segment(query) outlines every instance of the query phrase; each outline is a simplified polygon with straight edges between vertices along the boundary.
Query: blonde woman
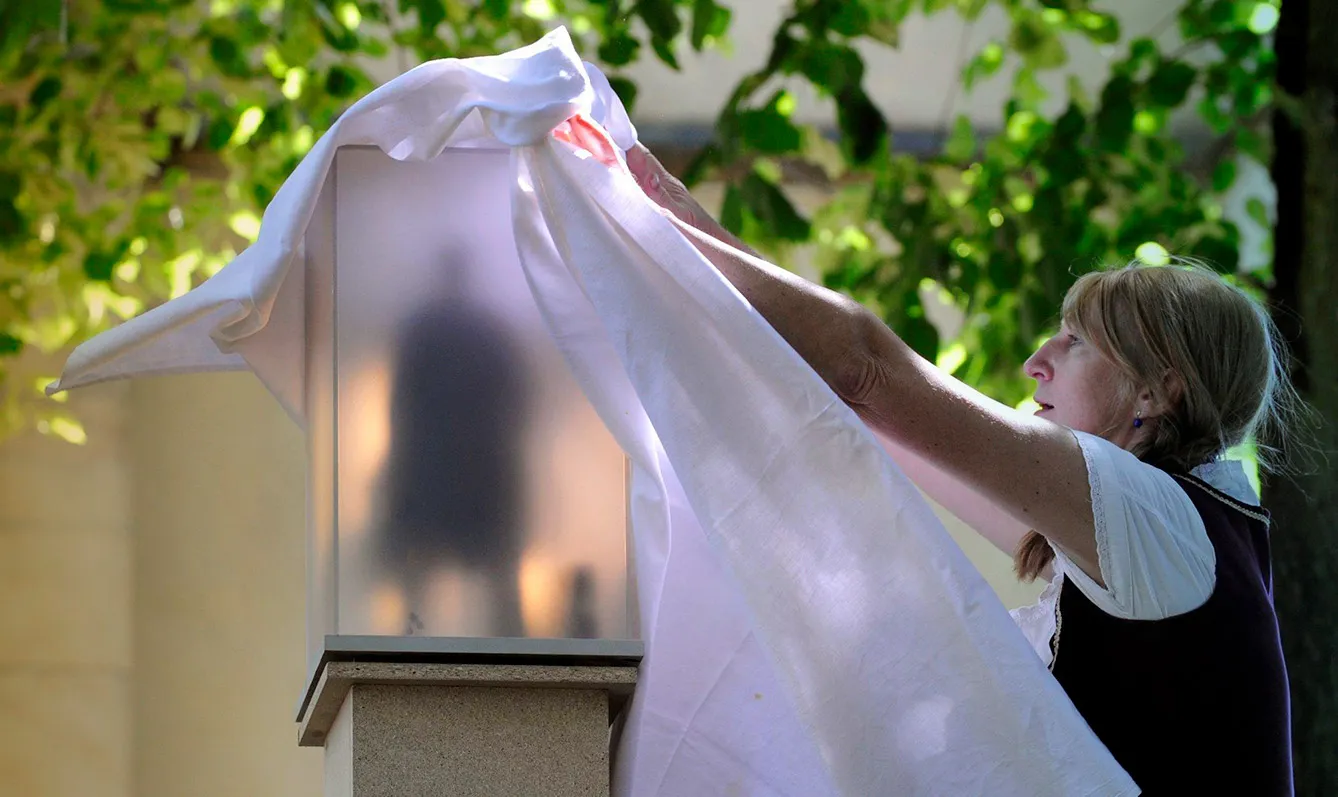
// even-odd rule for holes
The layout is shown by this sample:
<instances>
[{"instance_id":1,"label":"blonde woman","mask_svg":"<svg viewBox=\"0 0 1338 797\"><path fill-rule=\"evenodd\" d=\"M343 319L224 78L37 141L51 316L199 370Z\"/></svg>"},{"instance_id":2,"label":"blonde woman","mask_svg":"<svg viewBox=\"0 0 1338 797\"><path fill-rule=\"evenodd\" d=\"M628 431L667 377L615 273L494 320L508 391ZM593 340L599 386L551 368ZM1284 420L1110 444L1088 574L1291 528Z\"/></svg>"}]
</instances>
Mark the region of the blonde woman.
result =
<instances>
[{"instance_id":1,"label":"blonde woman","mask_svg":"<svg viewBox=\"0 0 1338 797\"><path fill-rule=\"evenodd\" d=\"M1039 604L1013 612L1021 628L1093 729L1147 794L1292 794L1287 678L1272 601L1268 519L1238 462L1223 460L1226 449L1256 434L1275 431L1294 402L1278 340L1264 310L1244 294L1204 269L1132 267L1084 275L1065 298L1060 329L1024 365L1041 409L1031 417L1005 408L933 367L858 303L765 262L727 233L643 147L627 152L627 164L643 189L808 363L890 446L921 486L1015 559L1020 577L1049 579Z\"/></svg>"}]
</instances>

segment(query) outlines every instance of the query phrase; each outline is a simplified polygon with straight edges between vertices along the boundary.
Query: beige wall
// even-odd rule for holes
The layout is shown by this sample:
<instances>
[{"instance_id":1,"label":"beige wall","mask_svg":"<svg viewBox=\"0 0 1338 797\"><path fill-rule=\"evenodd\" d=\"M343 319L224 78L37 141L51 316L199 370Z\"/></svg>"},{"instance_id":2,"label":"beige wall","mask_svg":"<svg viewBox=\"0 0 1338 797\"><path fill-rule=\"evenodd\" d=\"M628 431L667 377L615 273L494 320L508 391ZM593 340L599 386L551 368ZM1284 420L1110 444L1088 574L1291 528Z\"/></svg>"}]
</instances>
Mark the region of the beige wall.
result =
<instances>
[{"instance_id":1,"label":"beige wall","mask_svg":"<svg viewBox=\"0 0 1338 797\"><path fill-rule=\"evenodd\" d=\"M294 713L304 680L304 489L302 436L250 374L217 374L90 387L74 393L70 406L87 428L90 442L81 447L29 432L0 444L0 797L190 797L321 794L321 751L296 747Z\"/></svg>"},{"instance_id":2,"label":"beige wall","mask_svg":"<svg viewBox=\"0 0 1338 797\"><path fill-rule=\"evenodd\" d=\"M131 555L122 399L126 386L100 386L86 390L71 403L89 430L90 443L80 448L29 431L0 445L0 795L20 797L127 797L132 794L131 765L132 669Z\"/></svg>"},{"instance_id":3,"label":"beige wall","mask_svg":"<svg viewBox=\"0 0 1338 797\"><path fill-rule=\"evenodd\" d=\"M305 504L304 447L302 434L250 372L146 379L133 384L129 409L128 454L135 475L132 505L136 523L134 771L137 797L249 797L253 795L320 795L322 750L297 747L294 719L298 696L305 681Z\"/></svg>"}]
</instances>

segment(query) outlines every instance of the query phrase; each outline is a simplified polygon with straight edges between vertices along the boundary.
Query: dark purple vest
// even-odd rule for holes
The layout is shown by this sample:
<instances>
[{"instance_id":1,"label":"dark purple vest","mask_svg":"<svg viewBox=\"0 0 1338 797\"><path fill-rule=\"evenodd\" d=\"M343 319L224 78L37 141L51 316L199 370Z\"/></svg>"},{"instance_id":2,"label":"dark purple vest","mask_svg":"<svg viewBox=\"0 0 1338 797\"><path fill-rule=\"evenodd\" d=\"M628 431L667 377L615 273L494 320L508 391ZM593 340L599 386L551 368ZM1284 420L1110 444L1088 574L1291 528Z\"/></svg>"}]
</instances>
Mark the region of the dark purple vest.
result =
<instances>
[{"instance_id":1,"label":"dark purple vest","mask_svg":"<svg viewBox=\"0 0 1338 797\"><path fill-rule=\"evenodd\" d=\"M1149 797L1168 795L1292 795L1288 682L1273 605L1267 514L1261 508L1240 503L1196 478L1176 476L1201 515L1216 553L1216 586L1207 603L1192 612L1159 621L1123 620L1104 613L1067 580L1061 588L1054 674L1090 726Z\"/></svg>"}]
</instances>

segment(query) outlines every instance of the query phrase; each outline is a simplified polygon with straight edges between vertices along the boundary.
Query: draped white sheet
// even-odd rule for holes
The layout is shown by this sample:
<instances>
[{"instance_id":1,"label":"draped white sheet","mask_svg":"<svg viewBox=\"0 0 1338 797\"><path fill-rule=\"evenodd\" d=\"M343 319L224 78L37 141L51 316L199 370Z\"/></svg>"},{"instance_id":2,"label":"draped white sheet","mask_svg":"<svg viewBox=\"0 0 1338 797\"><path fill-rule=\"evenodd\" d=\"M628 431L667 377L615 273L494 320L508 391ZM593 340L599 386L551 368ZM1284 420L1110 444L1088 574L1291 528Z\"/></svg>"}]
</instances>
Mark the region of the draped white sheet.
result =
<instances>
[{"instance_id":1,"label":"draped white sheet","mask_svg":"<svg viewBox=\"0 0 1338 797\"><path fill-rule=\"evenodd\" d=\"M548 134L578 111L605 126L620 146L629 147L636 134L601 74L578 59L564 30L557 30L534 45L496 57L430 62L381 87L352 107L302 162L267 209L258 242L204 286L85 344L75 352L55 390L140 374L251 367L300 421L302 384L301 307L282 300L283 286L338 146L372 143L399 160L431 159L447 146L512 146L512 209L516 243L537 304L582 387L633 463L632 512L646 660L617 757L614 794L630 797L886 795L1125 795L1137 791L1038 660L1005 610L874 436L623 174Z\"/></svg>"}]
</instances>

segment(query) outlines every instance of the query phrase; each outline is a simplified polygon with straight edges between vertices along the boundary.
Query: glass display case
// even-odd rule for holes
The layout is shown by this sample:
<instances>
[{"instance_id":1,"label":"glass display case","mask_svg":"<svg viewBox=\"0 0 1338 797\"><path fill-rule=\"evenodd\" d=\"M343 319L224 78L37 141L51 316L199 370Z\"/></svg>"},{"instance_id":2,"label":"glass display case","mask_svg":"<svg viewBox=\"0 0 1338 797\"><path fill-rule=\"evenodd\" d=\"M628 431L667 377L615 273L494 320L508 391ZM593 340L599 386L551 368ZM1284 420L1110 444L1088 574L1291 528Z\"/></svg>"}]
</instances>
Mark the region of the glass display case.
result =
<instances>
[{"instance_id":1,"label":"glass display case","mask_svg":"<svg viewBox=\"0 0 1338 797\"><path fill-rule=\"evenodd\" d=\"M450 149L426 164L395 161L373 146L340 148L303 243L306 360L305 397L309 444L308 655L313 674L328 657L390 655L567 657L585 659L640 657L629 541L627 468L624 454L582 393L541 319L515 252L511 220L509 150Z\"/></svg>"}]
</instances>

